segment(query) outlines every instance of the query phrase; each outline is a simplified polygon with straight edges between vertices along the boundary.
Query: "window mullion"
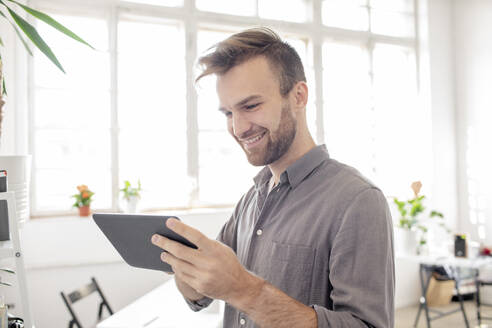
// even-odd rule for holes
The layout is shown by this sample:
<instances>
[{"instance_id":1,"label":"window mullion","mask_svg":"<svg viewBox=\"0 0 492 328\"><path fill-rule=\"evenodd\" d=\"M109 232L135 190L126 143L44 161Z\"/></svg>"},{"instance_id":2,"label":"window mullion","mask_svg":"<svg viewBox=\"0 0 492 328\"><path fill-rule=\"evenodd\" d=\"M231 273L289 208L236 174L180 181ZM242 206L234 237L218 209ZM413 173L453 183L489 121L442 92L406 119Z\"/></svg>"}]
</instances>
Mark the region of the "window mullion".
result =
<instances>
[{"instance_id":1,"label":"window mullion","mask_svg":"<svg viewBox=\"0 0 492 328\"><path fill-rule=\"evenodd\" d=\"M324 126L324 114L323 110L324 105L323 100L323 78L322 49L323 45L322 22L321 0L314 0L312 7L312 17L314 26L312 38L313 42L313 60L314 70L316 101L315 105L316 109L316 139L317 143L325 143Z\"/></svg>"},{"instance_id":2,"label":"window mullion","mask_svg":"<svg viewBox=\"0 0 492 328\"><path fill-rule=\"evenodd\" d=\"M119 133L118 110L118 54L117 50L118 42L117 40L118 36L117 26L118 28L118 9L114 6L110 9L109 26L109 40L110 62L110 98L111 124L110 128L111 134L111 153L112 199L111 206L113 210L119 210L119 204L118 200L119 192Z\"/></svg>"},{"instance_id":3,"label":"window mullion","mask_svg":"<svg viewBox=\"0 0 492 328\"><path fill-rule=\"evenodd\" d=\"M189 178L193 181L189 202L190 208L198 202L199 192L199 149L198 134L197 97L194 81L194 65L197 54L197 25L194 17L195 7L195 0L185 0L185 10L186 14L185 27L185 68L186 72L187 118L187 169Z\"/></svg>"}]
</instances>

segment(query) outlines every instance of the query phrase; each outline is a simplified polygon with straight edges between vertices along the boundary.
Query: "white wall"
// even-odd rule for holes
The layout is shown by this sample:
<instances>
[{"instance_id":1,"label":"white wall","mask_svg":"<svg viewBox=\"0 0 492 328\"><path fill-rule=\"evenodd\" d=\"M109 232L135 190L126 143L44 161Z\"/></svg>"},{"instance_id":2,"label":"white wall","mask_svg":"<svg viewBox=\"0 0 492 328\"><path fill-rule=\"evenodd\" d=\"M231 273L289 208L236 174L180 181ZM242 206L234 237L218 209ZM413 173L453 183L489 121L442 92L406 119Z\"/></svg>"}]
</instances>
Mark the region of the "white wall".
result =
<instances>
[{"instance_id":1,"label":"white wall","mask_svg":"<svg viewBox=\"0 0 492 328\"><path fill-rule=\"evenodd\" d=\"M485 235L484 244L490 245L492 241L492 194L490 190L492 183L492 175L491 171L492 163L492 113L492 1L482 0L455 0L454 16L455 52L455 72L457 139L458 186L460 194L459 211L460 220L459 229L464 232L470 233L473 238L478 240L478 226L483 221ZM481 213L473 218L470 215L470 202L481 209ZM474 176L475 180L474 184L469 183L470 176ZM470 219L477 220L477 225L472 224ZM467 163L467 156L473 160Z\"/></svg>"},{"instance_id":2,"label":"white wall","mask_svg":"<svg viewBox=\"0 0 492 328\"><path fill-rule=\"evenodd\" d=\"M430 80L430 96L431 100L433 152L434 165L433 172L432 207L443 212L450 227L455 228L458 224L458 201L456 155L456 128L454 95L455 91L454 78L454 67L453 0L428 0L428 36L422 35L424 39L427 38L427 45L423 45L421 49L429 53L423 55L423 59L427 56L430 66L429 74Z\"/></svg>"}]
</instances>

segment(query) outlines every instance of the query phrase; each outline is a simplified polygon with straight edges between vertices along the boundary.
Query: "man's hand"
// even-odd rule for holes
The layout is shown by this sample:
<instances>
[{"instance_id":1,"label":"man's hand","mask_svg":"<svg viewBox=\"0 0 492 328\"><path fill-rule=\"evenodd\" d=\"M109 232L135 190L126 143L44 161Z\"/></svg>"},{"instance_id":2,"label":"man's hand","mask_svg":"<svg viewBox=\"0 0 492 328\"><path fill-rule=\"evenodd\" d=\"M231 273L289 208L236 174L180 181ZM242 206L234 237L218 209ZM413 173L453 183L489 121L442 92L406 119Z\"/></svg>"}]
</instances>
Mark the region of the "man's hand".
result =
<instances>
[{"instance_id":1,"label":"man's hand","mask_svg":"<svg viewBox=\"0 0 492 328\"><path fill-rule=\"evenodd\" d=\"M238 304L248 296L255 297L249 294L254 293L255 288L251 288L254 283L258 284L258 279L256 279L241 265L232 249L217 241L208 238L197 230L175 219L168 219L166 225L173 231L187 239L198 247L198 249L191 248L159 235L153 235L152 243L166 251L161 254L161 259L171 265L177 278L194 289L197 293L216 299L221 299L231 304Z\"/></svg>"}]
</instances>

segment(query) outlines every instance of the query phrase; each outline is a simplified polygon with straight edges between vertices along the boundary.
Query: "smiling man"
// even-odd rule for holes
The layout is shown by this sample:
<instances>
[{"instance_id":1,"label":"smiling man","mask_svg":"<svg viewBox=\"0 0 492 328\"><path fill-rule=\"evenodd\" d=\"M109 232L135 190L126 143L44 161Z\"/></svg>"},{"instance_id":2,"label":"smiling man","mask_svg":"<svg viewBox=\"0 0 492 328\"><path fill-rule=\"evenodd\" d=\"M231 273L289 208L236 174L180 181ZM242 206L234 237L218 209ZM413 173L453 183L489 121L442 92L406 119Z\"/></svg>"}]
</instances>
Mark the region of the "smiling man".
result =
<instances>
[{"instance_id":1,"label":"smiling man","mask_svg":"<svg viewBox=\"0 0 492 328\"><path fill-rule=\"evenodd\" d=\"M325 146L315 144L306 124L306 107L308 92L303 66L296 51L266 27L240 32L217 44L213 51L199 60L205 69L198 79L211 74L216 74L220 109L225 115L229 132L243 149L249 162L256 166L265 166L254 179L254 186L241 198L228 222L223 226L217 240L210 240L198 231L176 220L168 220L169 227L195 244L199 249L189 248L160 236L154 235L151 242L163 249L162 259L173 267L176 283L192 309L199 310L209 305L214 298L226 301L224 328L243 327L394 327L394 263L391 219L385 197L380 190L353 168L331 159Z\"/></svg>"}]
</instances>

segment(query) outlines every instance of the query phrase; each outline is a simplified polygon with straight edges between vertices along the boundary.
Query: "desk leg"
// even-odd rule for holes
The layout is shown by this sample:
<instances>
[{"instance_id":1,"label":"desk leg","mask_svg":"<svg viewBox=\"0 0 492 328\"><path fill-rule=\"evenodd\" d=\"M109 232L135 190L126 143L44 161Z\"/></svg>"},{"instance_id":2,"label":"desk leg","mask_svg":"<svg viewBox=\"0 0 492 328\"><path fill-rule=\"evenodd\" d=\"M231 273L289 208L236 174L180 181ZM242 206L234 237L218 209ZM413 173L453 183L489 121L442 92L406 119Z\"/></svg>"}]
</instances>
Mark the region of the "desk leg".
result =
<instances>
[{"instance_id":1,"label":"desk leg","mask_svg":"<svg viewBox=\"0 0 492 328\"><path fill-rule=\"evenodd\" d=\"M420 316L422 308L424 305L422 303L422 296L419 301L419 307L417 315L413 326L416 327L417 327L417 326Z\"/></svg>"},{"instance_id":2,"label":"desk leg","mask_svg":"<svg viewBox=\"0 0 492 328\"><path fill-rule=\"evenodd\" d=\"M481 325L481 313L480 294L480 288L479 275L479 271L477 270L475 279L476 291L475 297L476 303L477 316L478 326L479 328Z\"/></svg>"},{"instance_id":3,"label":"desk leg","mask_svg":"<svg viewBox=\"0 0 492 328\"><path fill-rule=\"evenodd\" d=\"M427 280L424 276L427 270L421 263L419 273L421 285L422 295L420 298L419 303L420 303L418 312L414 323L414 327L417 327L418 322L421 314L422 308L424 308L426 317L427 327L430 328L430 317L426 299L426 294L430 281L432 274L428 274Z\"/></svg>"},{"instance_id":4,"label":"desk leg","mask_svg":"<svg viewBox=\"0 0 492 328\"><path fill-rule=\"evenodd\" d=\"M455 280L456 292L460 305L461 310L463 314L464 319L466 328L469 328L469 325L465 311L463 301L463 297L460 293L459 289L460 285L459 281L461 280L460 277L460 271L458 268Z\"/></svg>"}]
</instances>

